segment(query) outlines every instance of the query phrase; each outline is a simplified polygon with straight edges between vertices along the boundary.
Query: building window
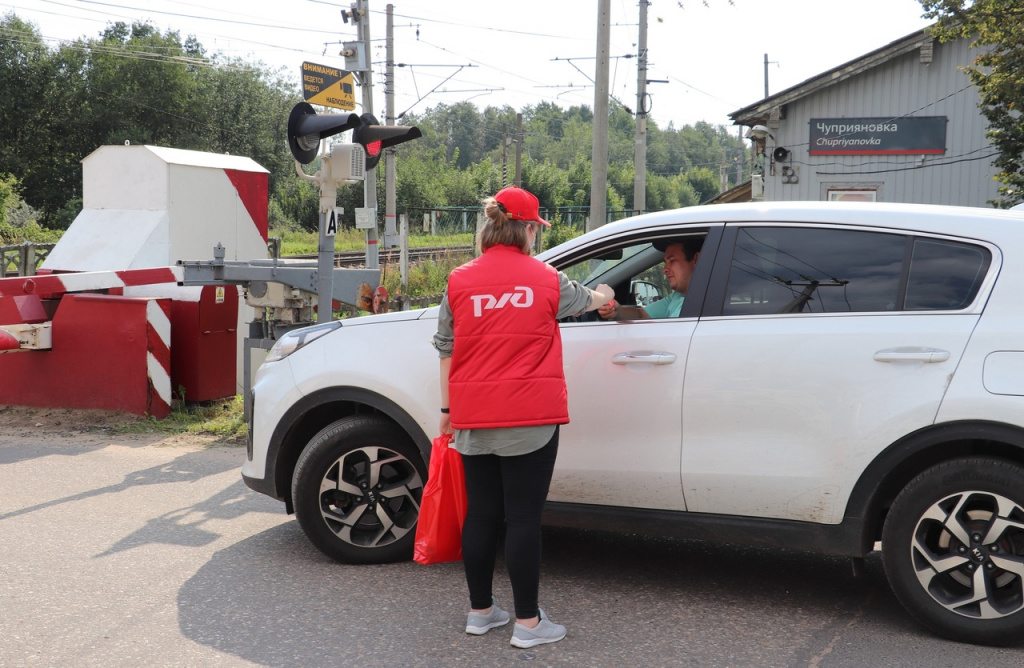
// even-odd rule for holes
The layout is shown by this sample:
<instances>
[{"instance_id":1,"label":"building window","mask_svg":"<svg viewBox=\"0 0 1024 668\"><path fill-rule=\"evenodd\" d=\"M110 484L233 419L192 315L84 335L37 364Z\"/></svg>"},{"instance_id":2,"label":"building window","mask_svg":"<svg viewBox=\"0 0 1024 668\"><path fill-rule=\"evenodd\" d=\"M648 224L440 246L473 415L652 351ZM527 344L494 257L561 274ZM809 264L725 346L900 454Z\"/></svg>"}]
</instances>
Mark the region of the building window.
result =
<instances>
[{"instance_id":1,"label":"building window","mask_svg":"<svg viewBox=\"0 0 1024 668\"><path fill-rule=\"evenodd\" d=\"M877 191L873 189L831 189L827 191L827 201L851 201L872 202L877 201L876 198Z\"/></svg>"}]
</instances>

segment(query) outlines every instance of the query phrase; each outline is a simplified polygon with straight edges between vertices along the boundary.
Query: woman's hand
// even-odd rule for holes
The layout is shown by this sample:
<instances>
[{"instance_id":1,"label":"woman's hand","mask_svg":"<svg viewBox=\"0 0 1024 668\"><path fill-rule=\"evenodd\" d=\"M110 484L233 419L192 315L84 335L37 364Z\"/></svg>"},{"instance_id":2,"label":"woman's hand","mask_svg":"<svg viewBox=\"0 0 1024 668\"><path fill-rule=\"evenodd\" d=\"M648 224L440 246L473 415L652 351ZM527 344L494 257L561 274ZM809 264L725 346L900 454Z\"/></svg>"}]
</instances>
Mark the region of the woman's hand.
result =
<instances>
[{"instance_id":1,"label":"woman's hand","mask_svg":"<svg viewBox=\"0 0 1024 668\"><path fill-rule=\"evenodd\" d=\"M614 291L609 285L601 283L593 290L591 290L592 300L586 311L598 310L603 309L608 303L613 301L614 297Z\"/></svg>"},{"instance_id":2,"label":"woman's hand","mask_svg":"<svg viewBox=\"0 0 1024 668\"><path fill-rule=\"evenodd\" d=\"M598 308L598 314L602 319L613 320L617 319L618 311L618 304L614 299Z\"/></svg>"}]
</instances>

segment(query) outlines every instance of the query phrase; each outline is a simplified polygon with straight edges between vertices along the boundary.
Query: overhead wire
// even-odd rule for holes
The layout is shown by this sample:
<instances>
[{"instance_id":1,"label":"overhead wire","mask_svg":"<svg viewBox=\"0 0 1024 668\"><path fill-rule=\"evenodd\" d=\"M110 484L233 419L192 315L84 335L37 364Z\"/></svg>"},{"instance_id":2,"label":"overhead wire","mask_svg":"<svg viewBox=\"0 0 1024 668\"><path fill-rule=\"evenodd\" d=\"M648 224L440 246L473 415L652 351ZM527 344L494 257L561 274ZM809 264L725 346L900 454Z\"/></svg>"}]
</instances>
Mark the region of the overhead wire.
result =
<instances>
[{"instance_id":1,"label":"overhead wire","mask_svg":"<svg viewBox=\"0 0 1024 668\"><path fill-rule=\"evenodd\" d=\"M103 2L96 0L71 0L77 4L72 5L58 0L39 0L39 1L64 7L88 9L79 5L92 5L150 13L181 18L185 18L253 27L270 28L277 30L292 30L306 33L311 32L320 32L333 34L337 31L328 31L306 26L289 26L278 23L272 24L221 18L209 16L179 13L145 7L141 7Z\"/></svg>"},{"instance_id":2,"label":"overhead wire","mask_svg":"<svg viewBox=\"0 0 1024 668\"><path fill-rule=\"evenodd\" d=\"M83 5L91 4L149 13L160 13L166 15L257 27L292 30L303 32L320 32L333 35L337 32L300 26L284 26L276 24L267 24L250 21L237 21L233 20L140 8L127 5L118 5L90 0L72 0L77 4L70 4L56 0L40 0L45 3L102 15L104 19L93 19L82 16L82 20L101 21L105 19L108 25L111 21L119 21L127 23L143 22L152 24L151 19L141 20L136 16L112 14L109 10L97 9ZM215 33L209 33L216 40L228 40L270 49L285 51L308 55L321 55L317 52L255 40L245 37L227 36ZM49 12L32 7L32 11L62 16L67 16L66 13ZM64 43L70 40L45 36L46 41ZM180 34L181 30L166 26L165 31L172 31ZM227 57L231 56L221 47L218 52ZM20 6L4 3L17 9L28 9ZM189 6L197 6L187 3L180 3Z\"/></svg>"}]
</instances>

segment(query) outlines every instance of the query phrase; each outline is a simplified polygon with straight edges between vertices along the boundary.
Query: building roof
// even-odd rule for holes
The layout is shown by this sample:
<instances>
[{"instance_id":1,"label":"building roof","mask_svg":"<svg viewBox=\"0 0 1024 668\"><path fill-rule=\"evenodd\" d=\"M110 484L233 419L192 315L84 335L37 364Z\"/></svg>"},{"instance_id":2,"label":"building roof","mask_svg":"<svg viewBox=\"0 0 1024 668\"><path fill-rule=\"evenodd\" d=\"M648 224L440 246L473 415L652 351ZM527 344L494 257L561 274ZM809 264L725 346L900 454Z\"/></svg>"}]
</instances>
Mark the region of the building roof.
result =
<instances>
[{"instance_id":1,"label":"building roof","mask_svg":"<svg viewBox=\"0 0 1024 668\"><path fill-rule=\"evenodd\" d=\"M248 157L226 154L222 154L141 144L135 145L115 145L102 145L85 157L83 163L98 155L106 156L102 159L122 160L120 156L123 151L129 151L151 154L163 162L172 165L193 166L220 169L227 169L246 172L269 173L269 171Z\"/></svg>"},{"instance_id":2,"label":"building roof","mask_svg":"<svg viewBox=\"0 0 1024 668\"><path fill-rule=\"evenodd\" d=\"M918 49L923 49L922 58L931 58L931 49L934 38L928 31L928 27L893 42L858 58L845 63L796 85L729 114L737 125L752 125L766 123L773 109L778 109L789 103L802 98L830 86L837 84L896 58Z\"/></svg>"},{"instance_id":3,"label":"building roof","mask_svg":"<svg viewBox=\"0 0 1024 668\"><path fill-rule=\"evenodd\" d=\"M742 202L748 202L752 201L752 182L750 179L729 189L701 203L707 205Z\"/></svg>"}]
</instances>

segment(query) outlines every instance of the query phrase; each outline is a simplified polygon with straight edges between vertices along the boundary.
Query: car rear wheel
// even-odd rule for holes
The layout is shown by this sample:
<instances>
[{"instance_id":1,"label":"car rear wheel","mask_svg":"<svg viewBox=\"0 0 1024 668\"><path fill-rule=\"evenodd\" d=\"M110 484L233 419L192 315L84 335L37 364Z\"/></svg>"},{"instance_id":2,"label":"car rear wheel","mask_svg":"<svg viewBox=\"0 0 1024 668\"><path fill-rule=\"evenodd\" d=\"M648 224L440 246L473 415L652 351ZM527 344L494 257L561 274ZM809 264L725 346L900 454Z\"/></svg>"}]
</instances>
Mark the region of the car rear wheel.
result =
<instances>
[{"instance_id":1,"label":"car rear wheel","mask_svg":"<svg viewBox=\"0 0 1024 668\"><path fill-rule=\"evenodd\" d=\"M924 624L943 636L959 641L999 645L1020 642L1024 635L1024 467L995 458L960 458L927 469L904 488L890 508L883 530L882 542L884 567L891 587L904 607Z\"/></svg>"},{"instance_id":2,"label":"car rear wheel","mask_svg":"<svg viewBox=\"0 0 1024 668\"><path fill-rule=\"evenodd\" d=\"M411 558L426 469L421 456L411 440L400 428L383 418L371 416L353 416L337 421L320 431L309 443L297 462L292 481L292 497L297 520L311 542L331 558L348 563L380 563Z\"/></svg>"}]
</instances>

